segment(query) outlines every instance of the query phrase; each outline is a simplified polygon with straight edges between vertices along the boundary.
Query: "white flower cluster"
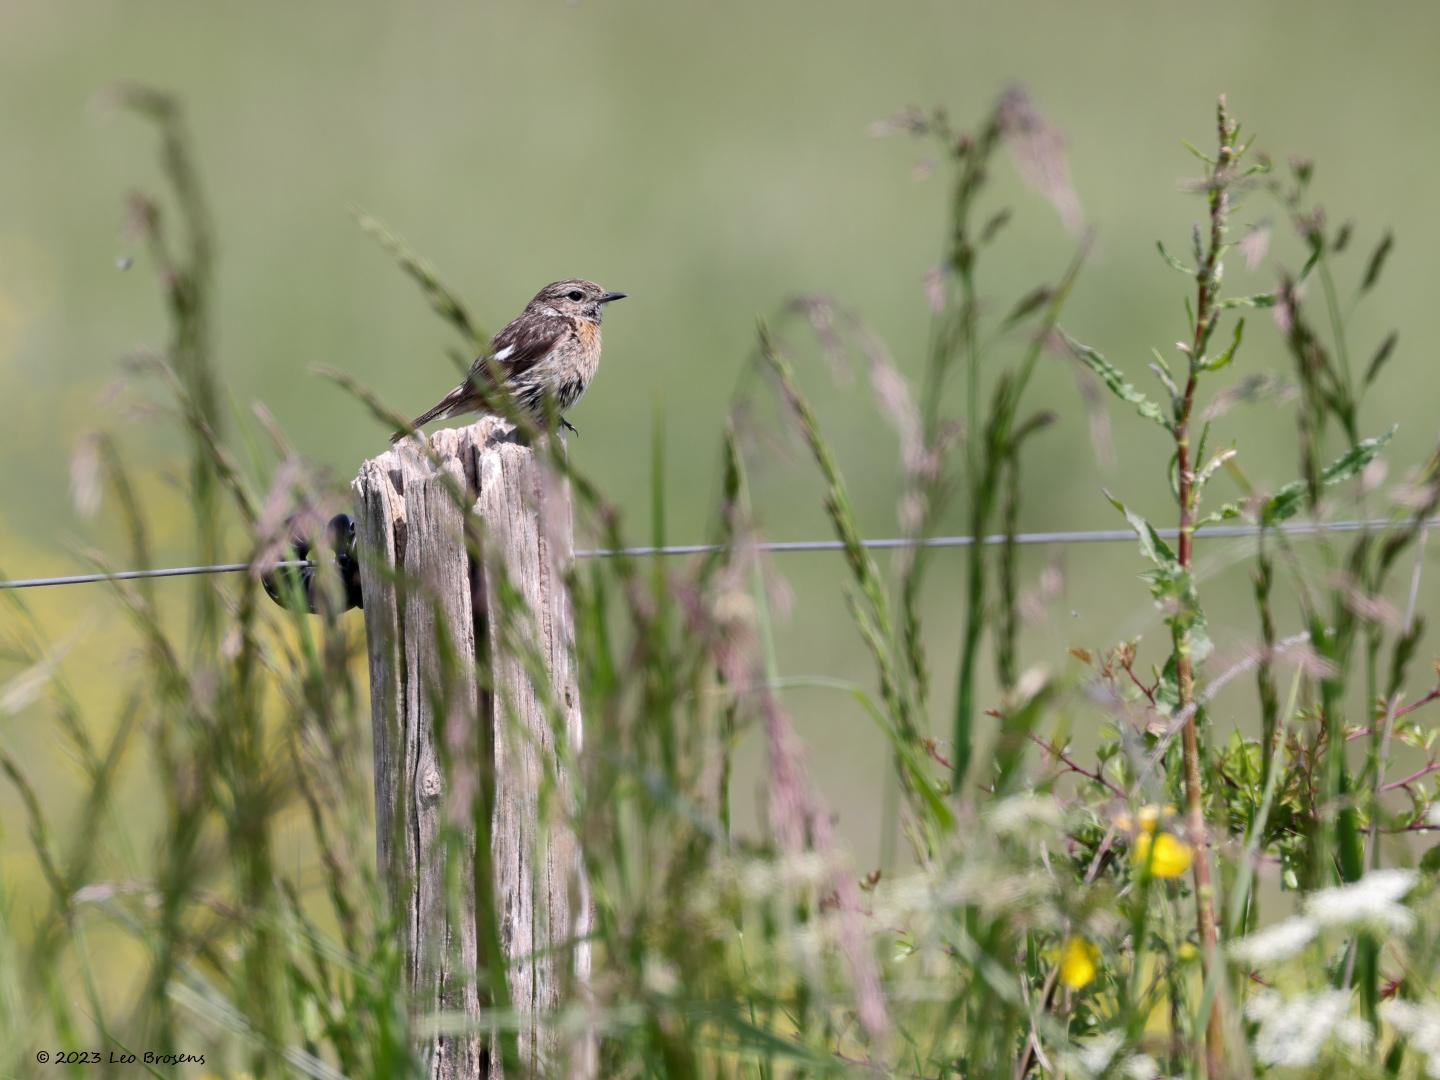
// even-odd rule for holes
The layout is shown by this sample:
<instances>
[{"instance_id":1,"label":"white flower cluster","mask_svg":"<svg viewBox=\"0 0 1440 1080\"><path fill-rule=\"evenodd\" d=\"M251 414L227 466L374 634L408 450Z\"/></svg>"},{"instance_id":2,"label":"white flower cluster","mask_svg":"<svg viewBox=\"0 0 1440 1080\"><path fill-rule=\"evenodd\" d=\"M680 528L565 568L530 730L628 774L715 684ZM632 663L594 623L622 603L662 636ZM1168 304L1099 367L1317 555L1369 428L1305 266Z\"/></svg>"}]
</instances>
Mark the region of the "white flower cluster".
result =
<instances>
[{"instance_id":1,"label":"white flower cluster","mask_svg":"<svg viewBox=\"0 0 1440 1080\"><path fill-rule=\"evenodd\" d=\"M1106 1074L1125 1078L1129 1080L1164 1080L1163 1074L1154 1059L1144 1054L1133 1054L1117 1062L1116 1058L1124 1043L1124 1036L1118 1032L1104 1032L1078 1045L1072 1053L1062 1055L1066 1067L1082 1076L1097 1077Z\"/></svg>"},{"instance_id":2,"label":"white flower cluster","mask_svg":"<svg viewBox=\"0 0 1440 1080\"><path fill-rule=\"evenodd\" d=\"M1106 1032L1096 1036L1081 1045L1075 1058L1075 1065L1086 1075L1098 1075L1106 1070L1123 1043L1123 1036L1118 1032Z\"/></svg>"},{"instance_id":3,"label":"white flower cluster","mask_svg":"<svg viewBox=\"0 0 1440 1080\"><path fill-rule=\"evenodd\" d=\"M1350 1014L1350 993L1336 990L1287 998L1272 990L1264 990L1253 996L1246 1006L1246 1017L1260 1025L1252 1046L1257 1060L1266 1065L1305 1066L1315 1064L1326 1045L1334 1043L1342 1047L1364 1048L1371 1041L1372 1033L1367 1023Z\"/></svg>"},{"instance_id":4,"label":"white flower cluster","mask_svg":"<svg viewBox=\"0 0 1440 1080\"><path fill-rule=\"evenodd\" d=\"M1292 916L1236 942L1231 948L1231 955L1242 962L1257 966L1276 963L1293 956L1311 942L1324 927L1367 926L1398 934L1408 933L1415 926L1415 916L1401 902L1419 879L1416 870L1385 869L1373 871L1354 883L1317 891L1306 898L1301 915Z\"/></svg>"},{"instance_id":5,"label":"white flower cluster","mask_svg":"<svg viewBox=\"0 0 1440 1080\"><path fill-rule=\"evenodd\" d=\"M1149 1055L1139 1054L1128 1058L1120 1067L1120 1074L1128 1080L1163 1080L1163 1076L1156 1062Z\"/></svg>"},{"instance_id":6,"label":"white flower cluster","mask_svg":"<svg viewBox=\"0 0 1440 1080\"><path fill-rule=\"evenodd\" d=\"M1233 957L1249 965L1260 966L1279 962L1294 955L1311 942L1319 932L1319 926L1313 920L1298 916L1293 916L1273 925L1251 934L1235 943L1230 950Z\"/></svg>"},{"instance_id":7,"label":"white flower cluster","mask_svg":"<svg viewBox=\"0 0 1440 1080\"><path fill-rule=\"evenodd\" d=\"M1380 1018L1408 1038L1411 1047L1426 1056L1426 1072L1429 1077L1440 1079L1440 1006L1396 999L1383 1002L1380 1007Z\"/></svg>"},{"instance_id":8,"label":"white flower cluster","mask_svg":"<svg viewBox=\"0 0 1440 1080\"><path fill-rule=\"evenodd\" d=\"M1368 925L1398 933L1408 933L1415 925L1415 915L1400 903L1418 881L1418 871L1398 868L1372 871L1356 882L1315 892L1306 899L1305 914L1324 927Z\"/></svg>"}]
</instances>

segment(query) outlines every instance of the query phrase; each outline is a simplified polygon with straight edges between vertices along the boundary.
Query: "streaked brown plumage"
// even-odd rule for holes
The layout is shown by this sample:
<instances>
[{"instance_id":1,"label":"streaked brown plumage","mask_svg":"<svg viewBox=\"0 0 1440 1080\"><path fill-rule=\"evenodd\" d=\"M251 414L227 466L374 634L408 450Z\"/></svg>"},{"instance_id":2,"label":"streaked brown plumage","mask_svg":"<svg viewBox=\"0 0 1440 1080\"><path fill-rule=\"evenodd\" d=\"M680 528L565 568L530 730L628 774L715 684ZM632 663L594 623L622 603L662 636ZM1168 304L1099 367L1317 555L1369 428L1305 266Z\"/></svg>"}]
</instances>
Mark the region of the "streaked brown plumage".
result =
<instances>
[{"instance_id":1,"label":"streaked brown plumage","mask_svg":"<svg viewBox=\"0 0 1440 1080\"><path fill-rule=\"evenodd\" d=\"M516 405L543 424L550 415L572 430L564 415L582 396L598 368L601 349L601 323L605 304L626 297L624 293L607 291L594 282L582 279L565 279L546 286L528 303L524 311L495 335L486 354L476 359L464 382L411 422L408 430L394 433L392 443L432 420L473 412L498 412L486 399L493 398L494 379L512 396Z\"/></svg>"}]
</instances>

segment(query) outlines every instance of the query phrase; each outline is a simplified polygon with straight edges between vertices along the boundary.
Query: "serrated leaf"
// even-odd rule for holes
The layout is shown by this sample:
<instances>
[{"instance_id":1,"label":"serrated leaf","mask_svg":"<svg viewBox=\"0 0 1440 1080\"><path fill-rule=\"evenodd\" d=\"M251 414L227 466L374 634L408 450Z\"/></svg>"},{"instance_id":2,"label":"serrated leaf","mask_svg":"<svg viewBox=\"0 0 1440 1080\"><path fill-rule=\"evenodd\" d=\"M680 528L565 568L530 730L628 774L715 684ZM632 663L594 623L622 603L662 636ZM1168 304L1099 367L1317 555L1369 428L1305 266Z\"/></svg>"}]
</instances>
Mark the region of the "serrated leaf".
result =
<instances>
[{"instance_id":1,"label":"serrated leaf","mask_svg":"<svg viewBox=\"0 0 1440 1080\"><path fill-rule=\"evenodd\" d=\"M1077 341L1061 331L1063 337L1076 356L1092 370L1118 398L1134 406L1141 416L1151 420L1168 430L1173 430L1160 407L1130 383L1119 369L1115 367L1099 352Z\"/></svg>"},{"instance_id":2,"label":"serrated leaf","mask_svg":"<svg viewBox=\"0 0 1440 1080\"><path fill-rule=\"evenodd\" d=\"M1157 249L1164 260L1174 269L1190 277L1195 277L1196 271L1193 267L1188 266L1167 250L1162 241L1157 241Z\"/></svg>"},{"instance_id":3,"label":"serrated leaf","mask_svg":"<svg viewBox=\"0 0 1440 1080\"><path fill-rule=\"evenodd\" d=\"M1362 440L1324 470L1320 478L1323 486L1332 486L1356 475L1377 456L1392 437L1395 429L1383 435ZM1261 524L1270 525L1282 522L1293 516L1301 507L1307 491L1305 481L1297 480L1286 485L1265 502L1261 514Z\"/></svg>"}]
</instances>

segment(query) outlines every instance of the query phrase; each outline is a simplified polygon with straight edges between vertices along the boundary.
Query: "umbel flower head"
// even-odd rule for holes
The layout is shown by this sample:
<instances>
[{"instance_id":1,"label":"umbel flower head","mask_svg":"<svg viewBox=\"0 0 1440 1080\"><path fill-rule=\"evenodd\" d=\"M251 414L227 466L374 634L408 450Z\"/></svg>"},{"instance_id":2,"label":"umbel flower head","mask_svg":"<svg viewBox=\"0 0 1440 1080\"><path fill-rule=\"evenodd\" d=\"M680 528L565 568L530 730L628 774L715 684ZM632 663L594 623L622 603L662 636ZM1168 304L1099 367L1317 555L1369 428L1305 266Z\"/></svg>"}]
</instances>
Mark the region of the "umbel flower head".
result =
<instances>
[{"instance_id":1,"label":"umbel flower head","mask_svg":"<svg viewBox=\"0 0 1440 1080\"><path fill-rule=\"evenodd\" d=\"M1310 895L1305 904L1305 914L1322 926L1341 926L1367 924L1406 934L1415 924L1415 915L1400 902L1418 881L1418 872L1412 869L1391 868L1371 871L1356 882L1318 891Z\"/></svg>"},{"instance_id":2,"label":"umbel flower head","mask_svg":"<svg viewBox=\"0 0 1440 1080\"><path fill-rule=\"evenodd\" d=\"M1231 955L1240 962L1258 966L1278 963L1294 956L1316 939L1324 928L1370 927L1385 933L1406 934L1415 927L1416 916L1400 902L1418 881L1418 873L1413 870L1396 868L1371 871L1356 882L1316 891L1307 897L1299 913L1247 936L1231 946Z\"/></svg>"}]
</instances>

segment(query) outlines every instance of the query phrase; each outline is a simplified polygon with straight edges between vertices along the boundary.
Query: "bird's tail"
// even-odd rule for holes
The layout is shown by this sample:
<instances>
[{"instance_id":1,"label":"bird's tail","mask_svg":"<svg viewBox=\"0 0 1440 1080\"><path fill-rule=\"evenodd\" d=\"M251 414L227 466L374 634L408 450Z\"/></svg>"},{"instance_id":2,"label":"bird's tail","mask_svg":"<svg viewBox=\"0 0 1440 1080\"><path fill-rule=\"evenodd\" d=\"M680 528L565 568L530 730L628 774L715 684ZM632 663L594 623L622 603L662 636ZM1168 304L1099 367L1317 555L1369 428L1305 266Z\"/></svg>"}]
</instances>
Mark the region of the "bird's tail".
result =
<instances>
[{"instance_id":1,"label":"bird's tail","mask_svg":"<svg viewBox=\"0 0 1440 1080\"><path fill-rule=\"evenodd\" d=\"M411 421L406 429L393 433L390 440L393 445L426 423L473 407L469 385L462 384L450 392L434 406Z\"/></svg>"}]
</instances>

